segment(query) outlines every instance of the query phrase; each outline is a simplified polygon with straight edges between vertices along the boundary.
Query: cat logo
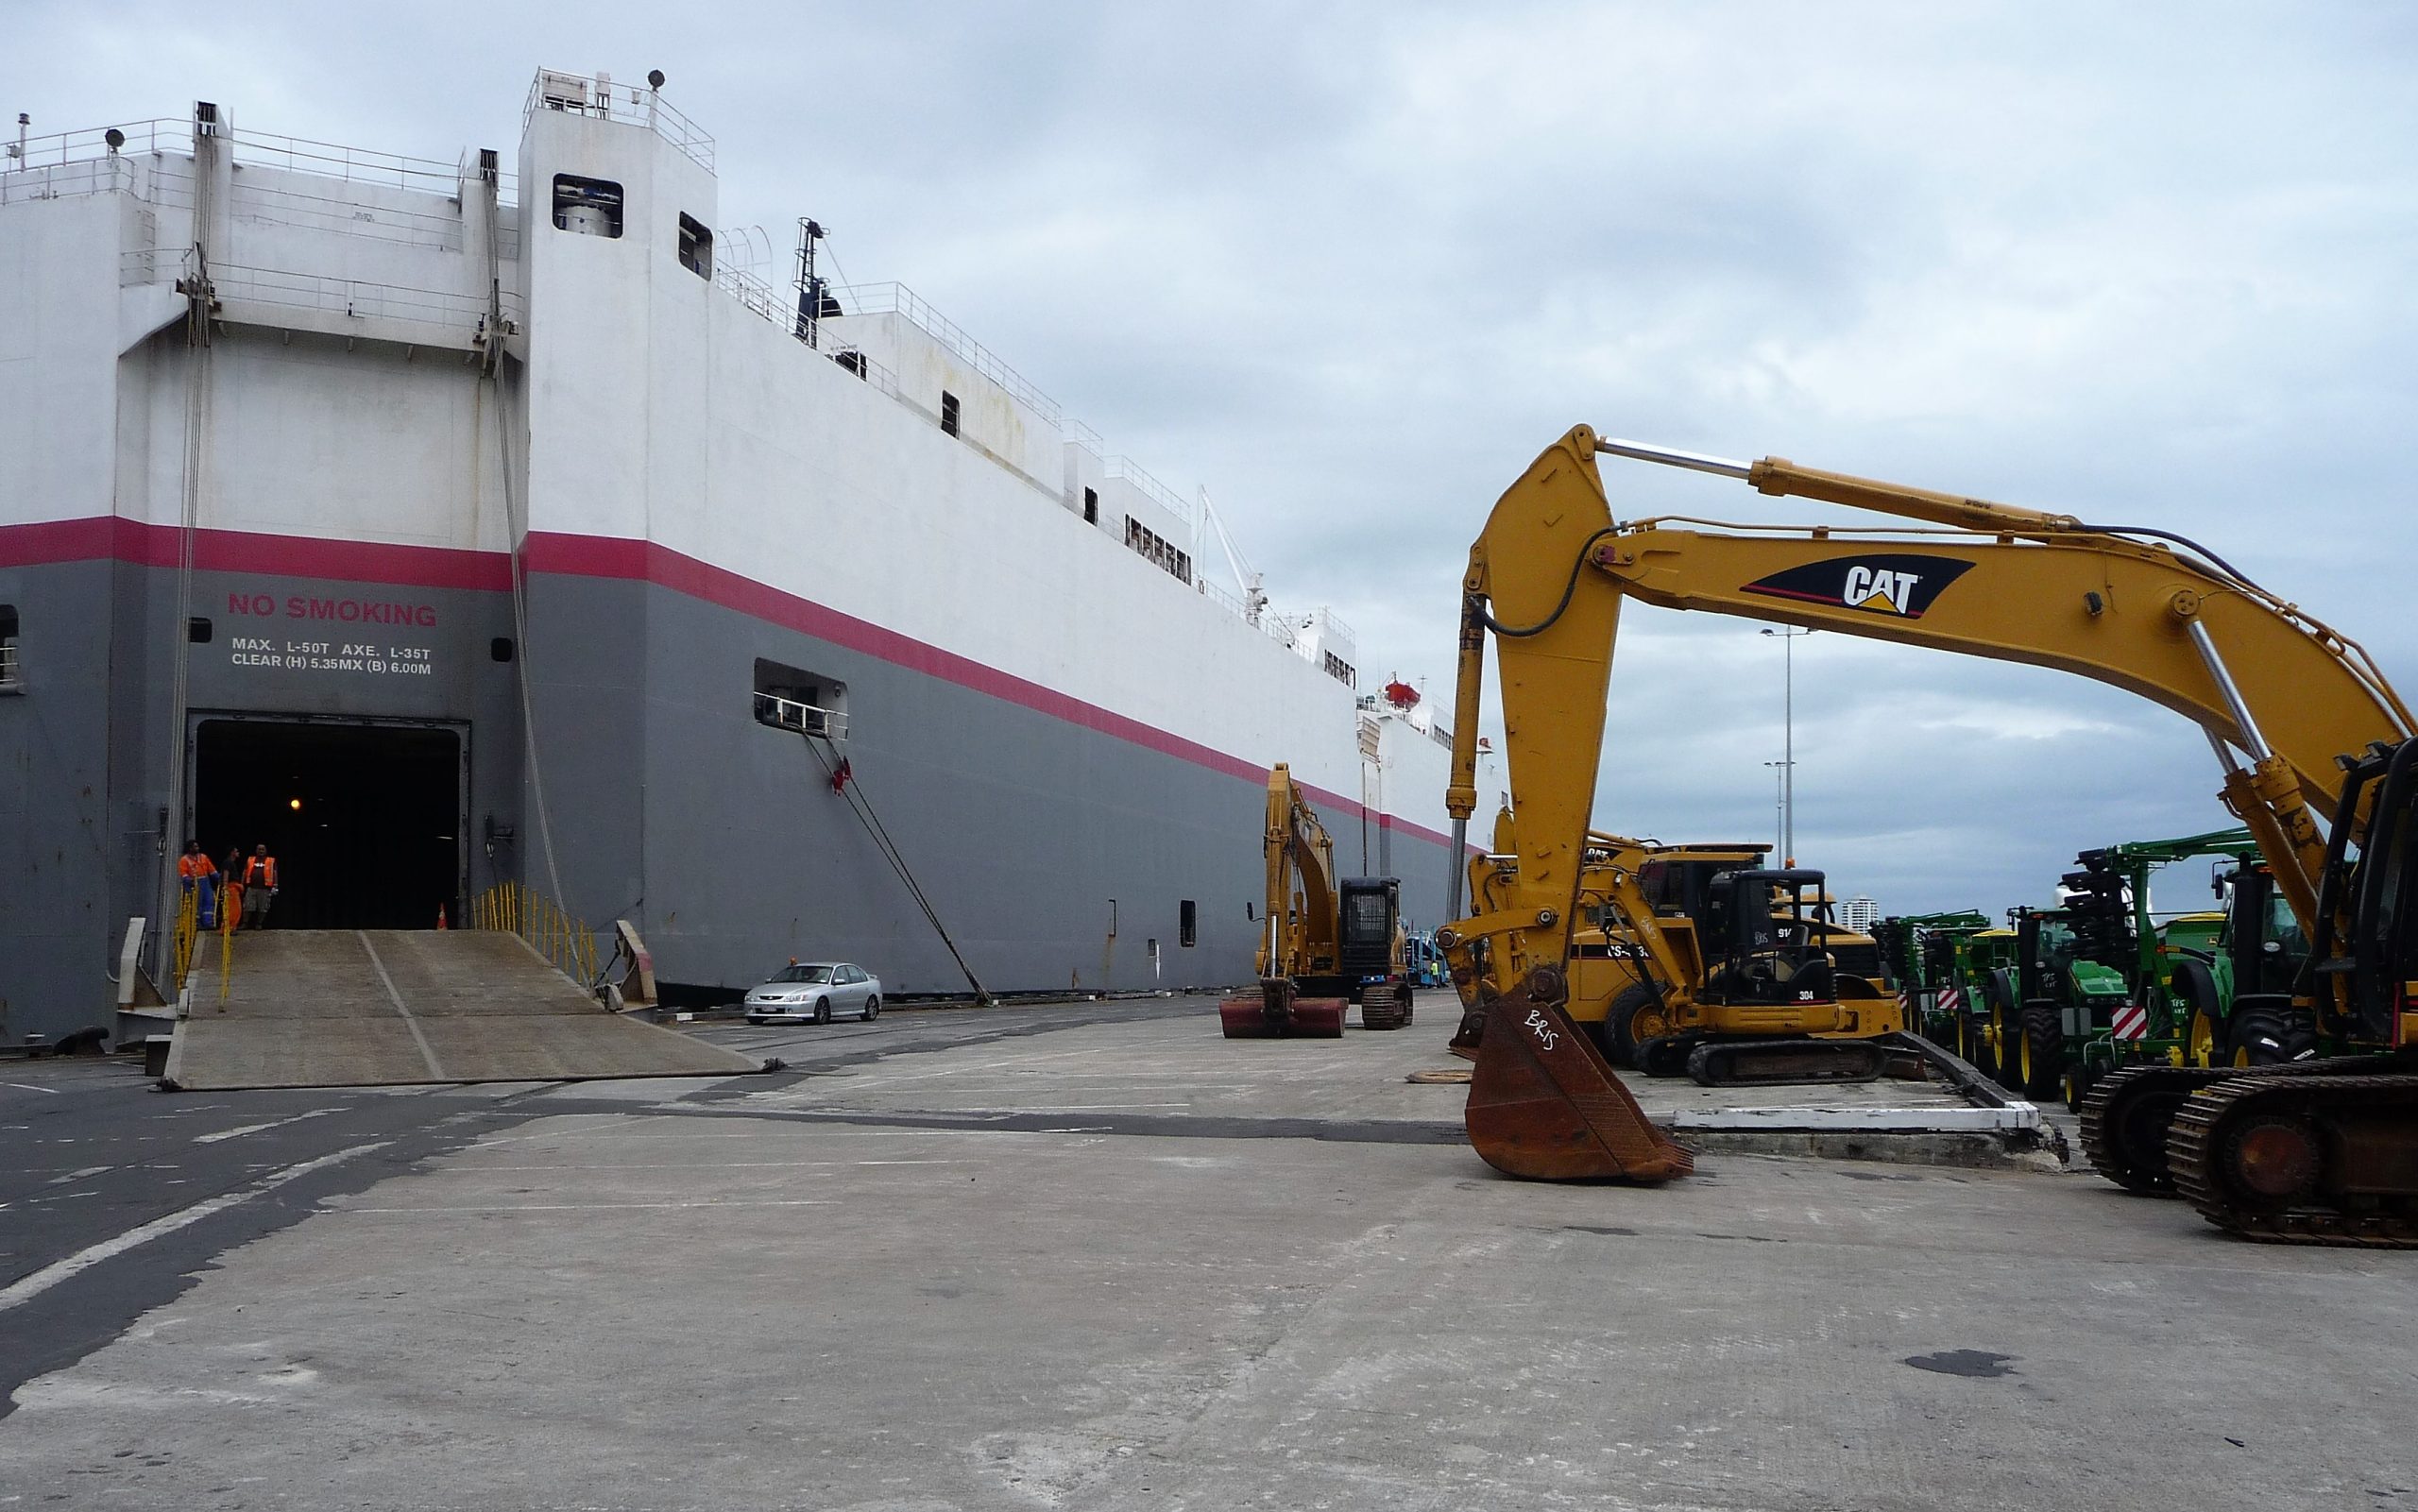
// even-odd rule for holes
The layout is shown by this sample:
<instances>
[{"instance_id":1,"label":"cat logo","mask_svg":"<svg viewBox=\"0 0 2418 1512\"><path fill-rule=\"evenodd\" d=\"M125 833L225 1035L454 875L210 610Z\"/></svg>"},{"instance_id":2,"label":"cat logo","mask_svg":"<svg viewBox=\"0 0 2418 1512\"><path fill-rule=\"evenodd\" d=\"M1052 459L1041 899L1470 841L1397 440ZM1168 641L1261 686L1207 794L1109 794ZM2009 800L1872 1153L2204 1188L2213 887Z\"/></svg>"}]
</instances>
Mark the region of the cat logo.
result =
<instances>
[{"instance_id":1,"label":"cat logo","mask_svg":"<svg viewBox=\"0 0 2418 1512\"><path fill-rule=\"evenodd\" d=\"M1905 619L1921 619L1942 593L1973 567L1972 561L1946 556L1897 552L1838 557L1791 568L1744 586L1743 592Z\"/></svg>"},{"instance_id":2,"label":"cat logo","mask_svg":"<svg viewBox=\"0 0 2418 1512\"><path fill-rule=\"evenodd\" d=\"M1919 574L1860 565L1848 567L1845 576L1841 599L1847 606L1902 615L1906 614L1916 587L1921 580Z\"/></svg>"}]
</instances>

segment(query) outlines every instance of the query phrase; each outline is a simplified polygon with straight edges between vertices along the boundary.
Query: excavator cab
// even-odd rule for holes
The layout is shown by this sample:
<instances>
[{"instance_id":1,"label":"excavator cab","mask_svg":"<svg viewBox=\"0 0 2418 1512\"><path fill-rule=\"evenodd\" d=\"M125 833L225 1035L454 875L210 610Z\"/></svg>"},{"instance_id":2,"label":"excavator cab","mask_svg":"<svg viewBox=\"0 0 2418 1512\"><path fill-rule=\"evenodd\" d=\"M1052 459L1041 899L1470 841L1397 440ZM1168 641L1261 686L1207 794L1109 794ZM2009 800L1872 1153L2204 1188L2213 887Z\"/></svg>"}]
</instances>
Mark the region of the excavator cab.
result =
<instances>
[{"instance_id":1,"label":"excavator cab","mask_svg":"<svg viewBox=\"0 0 2418 1512\"><path fill-rule=\"evenodd\" d=\"M1705 940L1716 943L1723 955L1707 980L1704 998L1711 1003L1793 1005L1833 1001L1835 994L1834 971L1811 925L1824 884L1824 873L1808 869L1735 870L1712 876L1706 890L1699 927Z\"/></svg>"}]
</instances>

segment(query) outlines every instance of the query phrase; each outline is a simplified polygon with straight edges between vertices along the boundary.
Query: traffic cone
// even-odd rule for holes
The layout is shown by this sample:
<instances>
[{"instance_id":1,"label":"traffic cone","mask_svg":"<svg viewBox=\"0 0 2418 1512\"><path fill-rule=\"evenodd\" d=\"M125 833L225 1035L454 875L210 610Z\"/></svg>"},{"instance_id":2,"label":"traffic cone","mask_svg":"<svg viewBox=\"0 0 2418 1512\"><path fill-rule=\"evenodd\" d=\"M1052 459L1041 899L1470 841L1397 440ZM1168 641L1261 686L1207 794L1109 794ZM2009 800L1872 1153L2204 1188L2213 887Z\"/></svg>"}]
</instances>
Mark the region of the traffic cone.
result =
<instances>
[{"instance_id":1,"label":"traffic cone","mask_svg":"<svg viewBox=\"0 0 2418 1512\"><path fill-rule=\"evenodd\" d=\"M440 904L435 928L441 931L449 928L446 905Z\"/></svg>"}]
</instances>

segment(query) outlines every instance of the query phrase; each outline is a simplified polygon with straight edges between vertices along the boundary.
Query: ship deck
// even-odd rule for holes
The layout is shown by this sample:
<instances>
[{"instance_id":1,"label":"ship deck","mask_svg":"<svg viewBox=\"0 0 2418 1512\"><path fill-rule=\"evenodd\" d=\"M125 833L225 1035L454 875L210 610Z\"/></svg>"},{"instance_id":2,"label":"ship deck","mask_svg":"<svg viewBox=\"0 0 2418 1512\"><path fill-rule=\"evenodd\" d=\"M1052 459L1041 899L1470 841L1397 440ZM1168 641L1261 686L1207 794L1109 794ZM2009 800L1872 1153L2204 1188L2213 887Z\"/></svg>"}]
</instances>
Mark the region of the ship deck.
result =
<instances>
[{"instance_id":1,"label":"ship deck","mask_svg":"<svg viewBox=\"0 0 2418 1512\"><path fill-rule=\"evenodd\" d=\"M7 1483L82 1504L218 1501L238 1486L246 1505L1081 1507L1172 1506L2137 1507L2389 1505L2418 1484L2418 1459L2396 1414L2418 1329L2406 1256L2248 1246L2220 1237L2182 1205L2131 1199L2086 1175L1707 1152L1694 1178L1655 1190L1503 1181L1451 1135L1460 1090L1405 1079L1444 1066L1442 1022L1333 1042L1221 1042L1206 998L886 1014L877 1025L701 1029L700 1037L796 1068L775 1078L155 1097L123 1069L59 1061L8 1068L0 1120L41 1131L3 1190L16 1234L0 1291L0 1347L16 1409L0 1426ZM1897 1105L1933 1093L1887 1085L1864 1095ZM166 1230L203 1193L228 1205Z\"/></svg>"}]
</instances>

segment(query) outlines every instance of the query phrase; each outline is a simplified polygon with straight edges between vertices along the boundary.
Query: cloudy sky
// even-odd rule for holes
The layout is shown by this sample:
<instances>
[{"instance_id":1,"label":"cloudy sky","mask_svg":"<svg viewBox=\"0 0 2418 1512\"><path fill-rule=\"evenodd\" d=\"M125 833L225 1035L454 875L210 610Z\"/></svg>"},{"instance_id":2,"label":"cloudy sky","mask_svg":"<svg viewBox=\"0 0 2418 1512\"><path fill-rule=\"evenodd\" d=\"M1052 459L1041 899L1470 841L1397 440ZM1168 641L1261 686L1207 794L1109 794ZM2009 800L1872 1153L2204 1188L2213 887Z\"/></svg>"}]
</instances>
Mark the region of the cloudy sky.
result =
<instances>
[{"instance_id":1,"label":"cloudy sky","mask_svg":"<svg viewBox=\"0 0 2418 1512\"><path fill-rule=\"evenodd\" d=\"M2418 324L2418 8L2399 4L982 5L267 5L1 0L0 110L30 111L36 132L166 115L207 96L254 128L449 160L468 145L511 146L533 69L669 75L668 96L719 139L724 227L761 224L783 249L798 214L817 216L846 278L904 280L1183 493L1205 483L1283 608L1331 604L1358 629L1364 671L1449 685L1456 586L1468 543L1501 487L1569 425L1739 457L1764 455L2188 533L2373 648L2390 671L2418 667L2409 583L2418 533L2409 452ZM2185 722L2122 694L2053 674L1820 636L1796 646L1798 857L1893 910L2042 902L2078 847L2218 827L2211 757ZM1633 609L1623 637L1599 824L1673 840L1768 837L1782 735L1780 647L1747 621ZM1615 511L1769 520L1845 517L1725 482L1608 462ZM2162 908L2202 899L2204 865L2167 879Z\"/></svg>"}]
</instances>

